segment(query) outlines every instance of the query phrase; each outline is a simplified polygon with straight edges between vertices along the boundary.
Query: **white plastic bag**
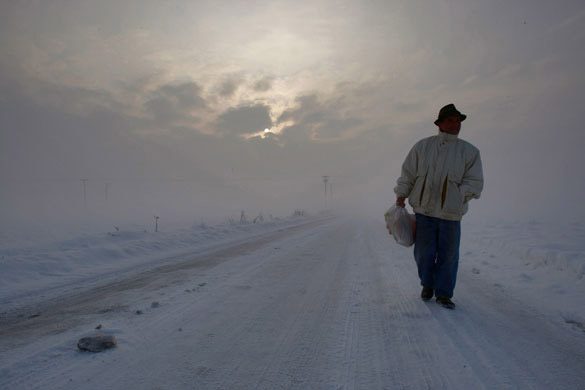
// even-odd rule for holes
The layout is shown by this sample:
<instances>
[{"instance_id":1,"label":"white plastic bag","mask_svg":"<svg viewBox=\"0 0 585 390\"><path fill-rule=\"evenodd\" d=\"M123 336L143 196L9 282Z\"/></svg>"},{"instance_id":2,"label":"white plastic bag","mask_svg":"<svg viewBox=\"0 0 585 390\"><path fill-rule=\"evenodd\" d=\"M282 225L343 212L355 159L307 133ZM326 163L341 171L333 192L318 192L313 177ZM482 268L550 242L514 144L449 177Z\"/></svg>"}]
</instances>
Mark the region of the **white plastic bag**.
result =
<instances>
[{"instance_id":1,"label":"white plastic bag","mask_svg":"<svg viewBox=\"0 0 585 390\"><path fill-rule=\"evenodd\" d=\"M393 236L398 244L408 247L412 246L415 240L416 226L416 219L414 214L410 214L404 207L394 205L385 213L386 227Z\"/></svg>"}]
</instances>

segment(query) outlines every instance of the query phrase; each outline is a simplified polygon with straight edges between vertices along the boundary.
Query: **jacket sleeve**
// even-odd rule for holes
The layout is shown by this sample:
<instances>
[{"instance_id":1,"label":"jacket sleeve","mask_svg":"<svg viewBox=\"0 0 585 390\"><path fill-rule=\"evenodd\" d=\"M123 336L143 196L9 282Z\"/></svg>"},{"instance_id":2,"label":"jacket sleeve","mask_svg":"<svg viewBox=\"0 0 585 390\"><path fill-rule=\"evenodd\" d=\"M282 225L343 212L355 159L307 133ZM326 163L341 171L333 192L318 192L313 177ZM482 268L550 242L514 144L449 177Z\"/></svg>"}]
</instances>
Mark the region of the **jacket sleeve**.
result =
<instances>
[{"instance_id":1,"label":"jacket sleeve","mask_svg":"<svg viewBox=\"0 0 585 390\"><path fill-rule=\"evenodd\" d=\"M473 157L466 167L460 188L460 190L464 197L464 201L466 202L474 198L479 199L482 191L484 183L481 158L479 150L477 150Z\"/></svg>"},{"instance_id":2,"label":"jacket sleeve","mask_svg":"<svg viewBox=\"0 0 585 390\"><path fill-rule=\"evenodd\" d=\"M410 194L413 188L415 182L416 176L418 159L417 158L417 145L415 144L411 149L408 154L402 165L401 172L401 176L397 180L397 184L394 188L394 191L397 196L407 198Z\"/></svg>"}]
</instances>

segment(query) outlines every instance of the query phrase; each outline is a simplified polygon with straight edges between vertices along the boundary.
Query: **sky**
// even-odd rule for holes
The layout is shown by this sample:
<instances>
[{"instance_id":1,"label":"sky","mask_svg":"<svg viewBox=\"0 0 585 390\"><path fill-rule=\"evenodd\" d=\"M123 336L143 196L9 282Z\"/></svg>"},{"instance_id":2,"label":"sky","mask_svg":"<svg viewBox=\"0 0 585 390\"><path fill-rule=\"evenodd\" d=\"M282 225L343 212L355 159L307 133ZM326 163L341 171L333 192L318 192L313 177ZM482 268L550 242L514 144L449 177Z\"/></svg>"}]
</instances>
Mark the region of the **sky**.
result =
<instances>
[{"instance_id":1,"label":"sky","mask_svg":"<svg viewBox=\"0 0 585 390\"><path fill-rule=\"evenodd\" d=\"M246 210L251 217L259 213L281 215L299 208L317 212L324 207L323 175L329 175L330 191L329 206L341 211L381 216L395 200L393 190L403 159L416 140L438 133L434 122L441 107L452 102L467 116L459 136L480 149L486 183L481 198L471 201L468 219L585 217L585 174L585 131L581 117L585 100L585 4L581 0L541 1L418 0L398 1L83 1L4 1L0 6L0 181L0 210L6 223L2 229L96 219L111 224L132 220L149 221L158 213L162 220L221 218Z\"/></svg>"}]
</instances>

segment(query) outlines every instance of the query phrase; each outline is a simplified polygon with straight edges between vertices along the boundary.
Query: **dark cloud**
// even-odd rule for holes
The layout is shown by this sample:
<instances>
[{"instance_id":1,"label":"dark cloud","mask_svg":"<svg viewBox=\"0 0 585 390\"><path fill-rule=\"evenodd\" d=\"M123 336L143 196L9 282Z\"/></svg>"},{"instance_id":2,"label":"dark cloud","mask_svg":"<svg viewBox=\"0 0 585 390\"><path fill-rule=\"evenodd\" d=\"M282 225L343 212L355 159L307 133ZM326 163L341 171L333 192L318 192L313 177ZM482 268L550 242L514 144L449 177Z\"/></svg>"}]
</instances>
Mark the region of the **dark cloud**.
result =
<instances>
[{"instance_id":1,"label":"dark cloud","mask_svg":"<svg viewBox=\"0 0 585 390\"><path fill-rule=\"evenodd\" d=\"M280 140L281 138L285 144L289 146L304 144L308 143L311 136L310 129L305 126L295 125L297 124L285 127L279 136Z\"/></svg>"},{"instance_id":2,"label":"dark cloud","mask_svg":"<svg viewBox=\"0 0 585 390\"><path fill-rule=\"evenodd\" d=\"M109 92L104 89L65 85L39 79L14 69L0 66L0 100L10 104L16 101L26 104L42 106L77 115L87 115L95 111L104 111L121 112L127 110L129 106L125 101L117 99Z\"/></svg>"},{"instance_id":3,"label":"dark cloud","mask_svg":"<svg viewBox=\"0 0 585 390\"><path fill-rule=\"evenodd\" d=\"M219 95L223 97L231 97L236 91L242 82L243 81L235 78L230 78L228 79L223 81L220 86L219 89Z\"/></svg>"},{"instance_id":4,"label":"dark cloud","mask_svg":"<svg viewBox=\"0 0 585 390\"><path fill-rule=\"evenodd\" d=\"M192 111L202 109L207 106L205 99L201 96L202 92L202 88L195 82L186 82L178 84L167 84L159 87L150 94L147 101L144 105L144 109L159 123L163 123L170 124L182 119L192 119Z\"/></svg>"},{"instance_id":5,"label":"dark cloud","mask_svg":"<svg viewBox=\"0 0 585 390\"><path fill-rule=\"evenodd\" d=\"M365 122L360 118L347 113L352 106L351 99L343 95L335 95L327 99L320 99L316 94L302 95L296 99L297 105L295 108L283 112L278 119L278 122L293 121L294 125L286 127L283 132L283 139L298 142L304 137L323 140L329 140L338 139Z\"/></svg>"},{"instance_id":6,"label":"dark cloud","mask_svg":"<svg viewBox=\"0 0 585 390\"><path fill-rule=\"evenodd\" d=\"M272 121L270 117L270 107L263 104L256 104L254 105L231 108L219 116L216 122L216 127L220 133L225 134L240 135L253 133L262 131L266 128L272 128Z\"/></svg>"},{"instance_id":7,"label":"dark cloud","mask_svg":"<svg viewBox=\"0 0 585 390\"><path fill-rule=\"evenodd\" d=\"M309 112L319 105L317 94L301 95L295 99L297 106L287 110L283 112L277 120L278 123L291 120L296 122L303 119L307 114Z\"/></svg>"},{"instance_id":8,"label":"dark cloud","mask_svg":"<svg viewBox=\"0 0 585 390\"><path fill-rule=\"evenodd\" d=\"M260 92L265 92L271 89L273 81L273 77L266 76L261 79L255 82L253 88L255 91Z\"/></svg>"},{"instance_id":9,"label":"dark cloud","mask_svg":"<svg viewBox=\"0 0 585 390\"><path fill-rule=\"evenodd\" d=\"M14 94L6 97L0 109L3 141L0 148L2 173L12 179L17 172L24 177L67 178L88 177L92 178L151 177L178 175L199 177L203 181L215 180L201 168L190 162L188 151L178 154L180 142L166 148L165 142L175 142L172 134L161 137L141 135L143 129L150 124L147 119L129 114L114 104L115 99L106 92L100 91L92 93L83 88L61 87L53 86L51 97L60 100L60 105L53 101L36 101L23 94ZM194 144L203 142L209 137L191 129L182 129L183 134L190 133L190 140ZM76 100L80 109L70 107ZM95 104L97 95L99 104Z\"/></svg>"}]
</instances>

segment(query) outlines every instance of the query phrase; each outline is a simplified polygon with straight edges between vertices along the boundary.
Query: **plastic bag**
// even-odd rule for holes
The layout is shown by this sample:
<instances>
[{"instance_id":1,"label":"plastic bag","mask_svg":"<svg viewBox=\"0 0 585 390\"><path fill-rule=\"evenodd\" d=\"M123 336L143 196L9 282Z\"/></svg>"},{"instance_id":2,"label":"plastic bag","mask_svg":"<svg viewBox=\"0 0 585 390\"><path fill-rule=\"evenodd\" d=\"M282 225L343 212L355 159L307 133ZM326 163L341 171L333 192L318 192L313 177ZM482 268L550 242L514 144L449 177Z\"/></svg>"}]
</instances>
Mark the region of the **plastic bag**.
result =
<instances>
[{"instance_id":1,"label":"plastic bag","mask_svg":"<svg viewBox=\"0 0 585 390\"><path fill-rule=\"evenodd\" d=\"M408 247L412 246L414 244L416 231L416 218L414 214L410 214L404 207L394 205L385 213L386 227L393 236L398 244Z\"/></svg>"}]
</instances>

